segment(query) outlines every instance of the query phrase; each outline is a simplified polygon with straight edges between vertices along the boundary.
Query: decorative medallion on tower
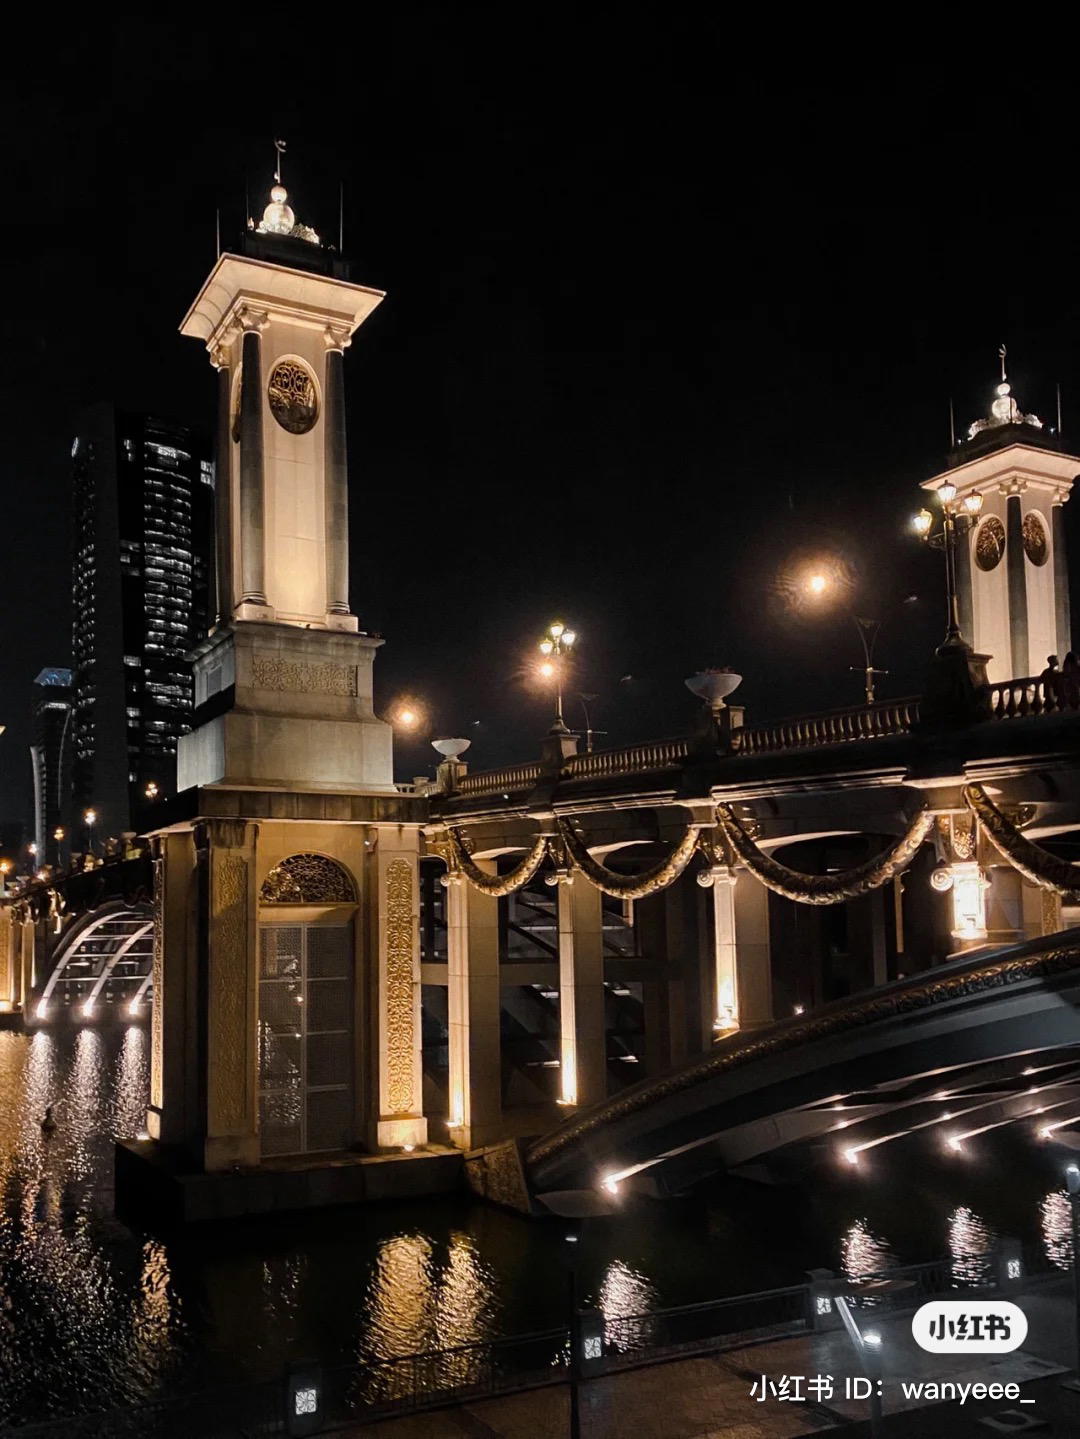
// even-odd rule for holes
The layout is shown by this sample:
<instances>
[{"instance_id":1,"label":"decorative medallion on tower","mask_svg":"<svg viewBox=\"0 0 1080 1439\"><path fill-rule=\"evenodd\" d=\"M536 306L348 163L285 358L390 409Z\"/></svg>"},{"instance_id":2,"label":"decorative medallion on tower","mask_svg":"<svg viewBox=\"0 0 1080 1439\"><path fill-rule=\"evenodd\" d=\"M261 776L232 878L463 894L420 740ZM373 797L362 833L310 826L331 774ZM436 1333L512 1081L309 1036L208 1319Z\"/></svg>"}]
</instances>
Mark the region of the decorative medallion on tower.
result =
<instances>
[{"instance_id":1,"label":"decorative medallion on tower","mask_svg":"<svg viewBox=\"0 0 1080 1439\"><path fill-rule=\"evenodd\" d=\"M280 360L274 367L269 380L268 395L271 412L279 425L290 433L298 435L305 434L313 428L318 418L318 403L314 379L305 366L294 360Z\"/></svg>"},{"instance_id":2,"label":"decorative medallion on tower","mask_svg":"<svg viewBox=\"0 0 1080 1439\"><path fill-rule=\"evenodd\" d=\"M1000 562L1004 555L1006 543L1006 534L1002 522L995 516L989 516L980 525L976 536L975 550L977 565L984 571L992 571Z\"/></svg>"},{"instance_id":3,"label":"decorative medallion on tower","mask_svg":"<svg viewBox=\"0 0 1080 1439\"><path fill-rule=\"evenodd\" d=\"M1041 519L1034 511L1030 511L1023 517L1022 528L1023 542L1025 553L1032 564L1039 566L1045 565L1049 556L1047 534Z\"/></svg>"}]
</instances>

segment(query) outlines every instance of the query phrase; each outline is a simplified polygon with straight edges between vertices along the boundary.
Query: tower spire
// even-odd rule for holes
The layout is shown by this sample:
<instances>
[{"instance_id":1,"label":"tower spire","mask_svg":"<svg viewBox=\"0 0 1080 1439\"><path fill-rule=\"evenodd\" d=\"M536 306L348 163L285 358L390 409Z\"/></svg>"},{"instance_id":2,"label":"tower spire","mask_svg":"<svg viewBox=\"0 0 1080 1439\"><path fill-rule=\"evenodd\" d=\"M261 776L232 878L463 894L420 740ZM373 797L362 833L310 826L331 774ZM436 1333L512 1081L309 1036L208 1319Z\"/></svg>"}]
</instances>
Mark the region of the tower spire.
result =
<instances>
[{"instance_id":1,"label":"tower spire","mask_svg":"<svg viewBox=\"0 0 1080 1439\"><path fill-rule=\"evenodd\" d=\"M1007 381L1006 365L1007 347L1003 342L999 347L999 355L1001 370L1001 382L1004 383Z\"/></svg>"},{"instance_id":2,"label":"tower spire","mask_svg":"<svg viewBox=\"0 0 1080 1439\"><path fill-rule=\"evenodd\" d=\"M275 155L275 181L279 186L282 182L281 167L281 160L286 148L286 142L280 139L274 139Z\"/></svg>"}]
</instances>

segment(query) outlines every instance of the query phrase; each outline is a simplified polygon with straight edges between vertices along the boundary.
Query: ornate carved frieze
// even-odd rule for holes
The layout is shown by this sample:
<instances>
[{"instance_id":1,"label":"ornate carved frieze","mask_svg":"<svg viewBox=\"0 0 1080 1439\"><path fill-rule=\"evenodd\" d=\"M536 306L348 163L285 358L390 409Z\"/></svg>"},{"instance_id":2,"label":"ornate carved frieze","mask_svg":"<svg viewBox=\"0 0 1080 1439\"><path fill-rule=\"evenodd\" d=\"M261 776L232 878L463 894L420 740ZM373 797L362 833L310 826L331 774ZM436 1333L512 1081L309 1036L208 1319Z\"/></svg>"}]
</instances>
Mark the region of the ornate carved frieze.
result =
<instances>
[{"instance_id":1,"label":"ornate carved frieze","mask_svg":"<svg viewBox=\"0 0 1080 1439\"><path fill-rule=\"evenodd\" d=\"M318 903L322 904L353 903L357 901L356 887L350 875L340 864L326 856L308 851L287 857L269 872L260 889L260 904Z\"/></svg>"},{"instance_id":2,"label":"ornate carved frieze","mask_svg":"<svg viewBox=\"0 0 1080 1439\"><path fill-rule=\"evenodd\" d=\"M252 663L253 684L256 688L274 692L291 693L310 693L350 698L356 697L358 693L357 666L335 664L330 662L296 661L276 655L254 655Z\"/></svg>"},{"instance_id":3,"label":"ornate carved frieze","mask_svg":"<svg viewBox=\"0 0 1080 1439\"><path fill-rule=\"evenodd\" d=\"M385 879L384 911L386 940L384 997L387 1087L386 1104L390 1114L410 1113L414 1108L415 1060L413 869L408 860L394 857L387 865Z\"/></svg>"},{"instance_id":4,"label":"ornate carved frieze","mask_svg":"<svg viewBox=\"0 0 1080 1439\"><path fill-rule=\"evenodd\" d=\"M247 899L248 863L241 855L227 854L213 859L214 874L210 982L211 1053L216 1076L210 1094L209 1114L212 1133L240 1132L245 1126L248 1042L247 1023L248 908Z\"/></svg>"}]
</instances>

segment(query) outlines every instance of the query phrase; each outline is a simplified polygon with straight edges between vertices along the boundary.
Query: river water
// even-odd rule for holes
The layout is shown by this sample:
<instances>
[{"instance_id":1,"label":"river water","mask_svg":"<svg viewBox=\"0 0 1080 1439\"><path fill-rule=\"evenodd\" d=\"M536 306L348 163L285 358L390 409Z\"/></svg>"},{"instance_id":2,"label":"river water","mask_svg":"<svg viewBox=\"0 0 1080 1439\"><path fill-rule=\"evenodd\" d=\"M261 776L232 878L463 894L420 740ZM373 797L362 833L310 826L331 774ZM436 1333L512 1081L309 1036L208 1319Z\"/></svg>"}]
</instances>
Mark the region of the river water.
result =
<instances>
[{"instance_id":1,"label":"river water","mask_svg":"<svg viewBox=\"0 0 1080 1439\"><path fill-rule=\"evenodd\" d=\"M247 1222L165 1236L130 1230L112 1218L112 1142L142 1130L146 1100L149 1035L144 1027L0 1033L0 1424L138 1402L163 1392L273 1376L292 1360L346 1361L405 1354L555 1326L565 1322L567 1287L562 1229L457 1198L362 1207L285 1220ZM804 1280L807 1267L826 1266L856 1274L949 1254L958 1280L986 1273L997 1235L1014 1233L1064 1269L1070 1262L1068 1202L1058 1183L1061 1159L1027 1136L988 1141L955 1159L942 1158L920 1137L875 1151L874 1163L852 1173L832 1155L806 1155L799 1184L773 1189L724 1179L683 1200L624 1202L612 1218L592 1222L579 1247L582 1296L611 1318ZM40 1120L52 1104L58 1128L46 1137Z\"/></svg>"}]
</instances>

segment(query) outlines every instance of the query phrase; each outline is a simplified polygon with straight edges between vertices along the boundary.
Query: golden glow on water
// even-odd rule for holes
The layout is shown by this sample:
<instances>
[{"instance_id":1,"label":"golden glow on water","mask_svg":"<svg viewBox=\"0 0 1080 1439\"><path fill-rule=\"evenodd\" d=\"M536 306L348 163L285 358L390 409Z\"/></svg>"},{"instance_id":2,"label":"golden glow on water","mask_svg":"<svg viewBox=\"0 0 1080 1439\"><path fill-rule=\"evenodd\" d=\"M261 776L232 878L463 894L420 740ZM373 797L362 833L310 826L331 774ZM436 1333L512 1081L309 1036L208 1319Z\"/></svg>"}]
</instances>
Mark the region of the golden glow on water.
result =
<instances>
[{"instance_id":1,"label":"golden glow on water","mask_svg":"<svg viewBox=\"0 0 1080 1439\"><path fill-rule=\"evenodd\" d=\"M661 1303L656 1286L644 1275L618 1258L607 1266L595 1303L604 1316L606 1342L623 1347L640 1347L650 1341L655 1333L656 1323L648 1314Z\"/></svg>"},{"instance_id":2,"label":"golden glow on water","mask_svg":"<svg viewBox=\"0 0 1080 1439\"><path fill-rule=\"evenodd\" d=\"M896 1257L889 1243L871 1229L867 1220L859 1219L849 1226L841 1238L841 1270L846 1279L857 1280L879 1274L896 1265Z\"/></svg>"},{"instance_id":3,"label":"golden glow on water","mask_svg":"<svg viewBox=\"0 0 1080 1439\"><path fill-rule=\"evenodd\" d=\"M1054 1190L1046 1195L1040 1205L1040 1214L1043 1243L1046 1255L1055 1267L1066 1271L1072 1268L1072 1241L1070 1199L1064 1190Z\"/></svg>"},{"instance_id":4,"label":"golden glow on water","mask_svg":"<svg viewBox=\"0 0 1080 1439\"><path fill-rule=\"evenodd\" d=\"M989 1226L967 1206L960 1206L949 1215L947 1228L951 1278L954 1286L986 1287L994 1280L994 1261L995 1235Z\"/></svg>"}]
</instances>

